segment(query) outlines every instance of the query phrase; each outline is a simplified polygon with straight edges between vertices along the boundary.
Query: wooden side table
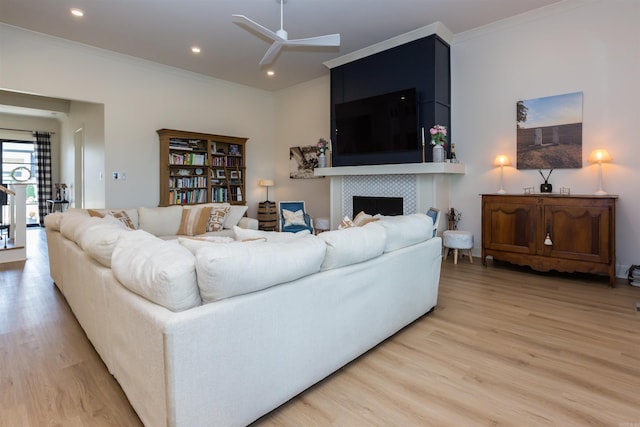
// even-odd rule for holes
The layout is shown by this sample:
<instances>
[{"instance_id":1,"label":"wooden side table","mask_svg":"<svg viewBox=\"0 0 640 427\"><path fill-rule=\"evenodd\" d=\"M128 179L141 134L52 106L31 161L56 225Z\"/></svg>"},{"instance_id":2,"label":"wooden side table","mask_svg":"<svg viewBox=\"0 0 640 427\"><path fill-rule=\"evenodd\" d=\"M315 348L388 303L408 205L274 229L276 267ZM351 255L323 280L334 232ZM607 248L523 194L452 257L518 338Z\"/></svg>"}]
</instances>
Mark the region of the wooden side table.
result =
<instances>
[{"instance_id":1,"label":"wooden side table","mask_svg":"<svg viewBox=\"0 0 640 427\"><path fill-rule=\"evenodd\" d=\"M277 208L275 202L266 201L259 203L258 212L257 218L259 223L259 229L266 231L275 231L277 223Z\"/></svg>"}]
</instances>

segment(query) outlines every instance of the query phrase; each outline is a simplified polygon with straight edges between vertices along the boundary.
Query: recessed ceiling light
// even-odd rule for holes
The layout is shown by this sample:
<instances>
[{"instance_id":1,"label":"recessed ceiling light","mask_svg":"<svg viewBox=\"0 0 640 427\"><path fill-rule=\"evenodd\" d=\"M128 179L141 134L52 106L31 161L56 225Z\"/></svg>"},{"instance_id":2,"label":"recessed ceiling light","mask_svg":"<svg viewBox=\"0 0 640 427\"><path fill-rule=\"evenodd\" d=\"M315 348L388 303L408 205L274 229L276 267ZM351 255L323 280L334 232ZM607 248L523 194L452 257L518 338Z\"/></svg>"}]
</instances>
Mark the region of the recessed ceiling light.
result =
<instances>
[{"instance_id":1,"label":"recessed ceiling light","mask_svg":"<svg viewBox=\"0 0 640 427\"><path fill-rule=\"evenodd\" d=\"M275 74L276 73L272 70L268 70L267 73L268 76L274 76Z\"/></svg>"},{"instance_id":2,"label":"recessed ceiling light","mask_svg":"<svg viewBox=\"0 0 640 427\"><path fill-rule=\"evenodd\" d=\"M84 12L80 9L76 8L73 8L69 11L71 11L71 14L77 17L82 17L84 16Z\"/></svg>"},{"instance_id":3,"label":"recessed ceiling light","mask_svg":"<svg viewBox=\"0 0 640 427\"><path fill-rule=\"evenodd\" d=\"M201 52L201 48L197 46L193 46L191 49L192 52L196 54L200 53Z\"/></svg>"}]
</instances>

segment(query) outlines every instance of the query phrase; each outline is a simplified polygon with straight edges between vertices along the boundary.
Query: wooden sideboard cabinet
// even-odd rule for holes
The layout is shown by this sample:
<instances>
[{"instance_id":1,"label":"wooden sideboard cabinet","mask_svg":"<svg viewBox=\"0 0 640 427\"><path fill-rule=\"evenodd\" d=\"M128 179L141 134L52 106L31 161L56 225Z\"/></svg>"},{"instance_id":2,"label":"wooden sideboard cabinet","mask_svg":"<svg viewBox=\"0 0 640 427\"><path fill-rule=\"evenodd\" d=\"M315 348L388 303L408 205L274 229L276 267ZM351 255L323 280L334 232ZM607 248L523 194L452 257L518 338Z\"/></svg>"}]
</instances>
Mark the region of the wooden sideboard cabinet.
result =
<instances>
[{"instance_id":1,"label":"wooden sideboard cabinet","mask_svg":"<svg viewBox=\"0 0 640 427\"><path fill-rule=\"evenodd\" d=\"M507 195L485 194L482 198L482 262L486 266L486 257L491 255L494 259L531 267L539 271L583 272L609 276L609 284L613 286L615 278L615 207L617 196L598 196L578 195L574 196L533 194L529 195Z\"/></svg>"}]
</instances>

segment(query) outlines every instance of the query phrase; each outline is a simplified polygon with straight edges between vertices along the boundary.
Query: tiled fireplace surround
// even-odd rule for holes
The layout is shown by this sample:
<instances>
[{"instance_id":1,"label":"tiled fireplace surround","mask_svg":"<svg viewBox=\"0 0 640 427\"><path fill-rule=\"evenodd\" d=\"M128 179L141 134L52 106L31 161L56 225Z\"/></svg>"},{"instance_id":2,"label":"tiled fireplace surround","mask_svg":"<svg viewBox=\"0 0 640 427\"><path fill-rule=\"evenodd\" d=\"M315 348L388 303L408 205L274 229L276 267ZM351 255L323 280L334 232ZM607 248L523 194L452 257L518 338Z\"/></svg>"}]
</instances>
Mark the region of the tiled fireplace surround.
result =
<instances>
[{"instance_id":1,"label":"tiled fireplace surround","mask_svg":"<svg viewBox=\"0 0 640 427\"><path fill-rule=\"evenodd\" d=\"M465 168L463 164L438 163L419 163L415 164L362 166L352 166L315 169L315 174L329 176L331 180L331 228L335 230L344 216L353 217L353 196L386 197L403 197L403 214L409 214L419 212L425 212L431 207L435 207L445 212L450 208L449 195L450 179L455 179L455 174L465 174ZM440 221L440 228L444 229L444 221Z\"/></svg>"}]
</instances>

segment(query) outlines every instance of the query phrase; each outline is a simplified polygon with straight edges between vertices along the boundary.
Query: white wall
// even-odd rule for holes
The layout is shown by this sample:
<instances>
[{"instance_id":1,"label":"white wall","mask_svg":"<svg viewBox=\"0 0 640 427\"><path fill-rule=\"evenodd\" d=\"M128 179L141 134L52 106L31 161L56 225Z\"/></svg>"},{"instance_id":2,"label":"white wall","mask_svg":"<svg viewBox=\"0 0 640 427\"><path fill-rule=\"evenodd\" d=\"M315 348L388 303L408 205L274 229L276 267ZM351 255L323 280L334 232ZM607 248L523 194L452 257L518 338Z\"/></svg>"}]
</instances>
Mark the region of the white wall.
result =
<instances>
[{"instance_id":1,"label":"white wall","mask_svg":"<svg viewBox=\"0 0 640 427\"><path fill-rule=\"evenodd\" d=\"M616 230L618 275L622 275L628 266L640 262L640 200L638 196L640 145L637 140L640 132L639 98L640 52L638 48L640 37L640 2L636 0L567 1L566 2L456 36L452 46L452 122L458 159L467 164L467 174L452 185L452 205L462 212L461 227L474 233L476 246L474 253L479 255L481 240L481 208L479 194L495 192L499 186L499 170L491 166L497 154L506 154L516 161L516 133L515 104L519 100L583 91L583 169L554 170L549 181L557 192L560 187L570 187L572 194L592 194L597 188L597 166L587 163L586 159L593 149L606 147L614 159L614 163L604 165L604 187L610 193L619 195ZM505 167L505 187L508 192L522 193L524 187L538 187L542 180L537 170L520 170Z\"/></svg>"},{"instance_id":2,"label":"white wall","mask_svg":"<svg viewBox=\"0 0 640 427\"><path fill-rule=\"evenodd\" d=\"M104 112L104 104L71 101L68 117L62 120L61 161L62 166L60 170L61 182L66 182L69 188L68 197L71 207L99 208L103 207L106 199L104 174L105 168ZM75 132L82 128L83 161L84 176L76 177L74 165L75 161ZM84 195L84 202L83 206L75 197L75 183L83 179Z\"/></svg>"},{"instance_id":3,"label":"white wall","mask_svg":"<svg viewBox=\"0 0 640 427\"><path fill-rule=\"evenodd\" d=\"M275 198L270 196L271 200L304 200L309 214L314 218L330 216L330 178L300 179L289 179L289 148L296 146L315 145L320 138L330 139L330 106L329 75L282 90L276 94L277 128L274 160L276 165L275 184Z\"/></svg>"},{"instance_id":4,"label":"white wall","mask_svg":"<svg viewBox=\"0 0 640 427\"><path fill-rule=\"evenodd\" d=\"M259 178L273 173L273 163L264 161L272 156L275 130L274 95L268 92L211 78L5 25L0 23L0 88L104 105L104 159L90 159L92 165L104 164L104 207L157 206L159 194L158 183L159 169L157 128L170 128L248 137L247 158L249 169L247 173L247 196L250 214L255 215L259 199L264 196L257 184ZM113 171L126 172L127 181L115 181L110 178Z\"/></svg>"}]
</instances>

